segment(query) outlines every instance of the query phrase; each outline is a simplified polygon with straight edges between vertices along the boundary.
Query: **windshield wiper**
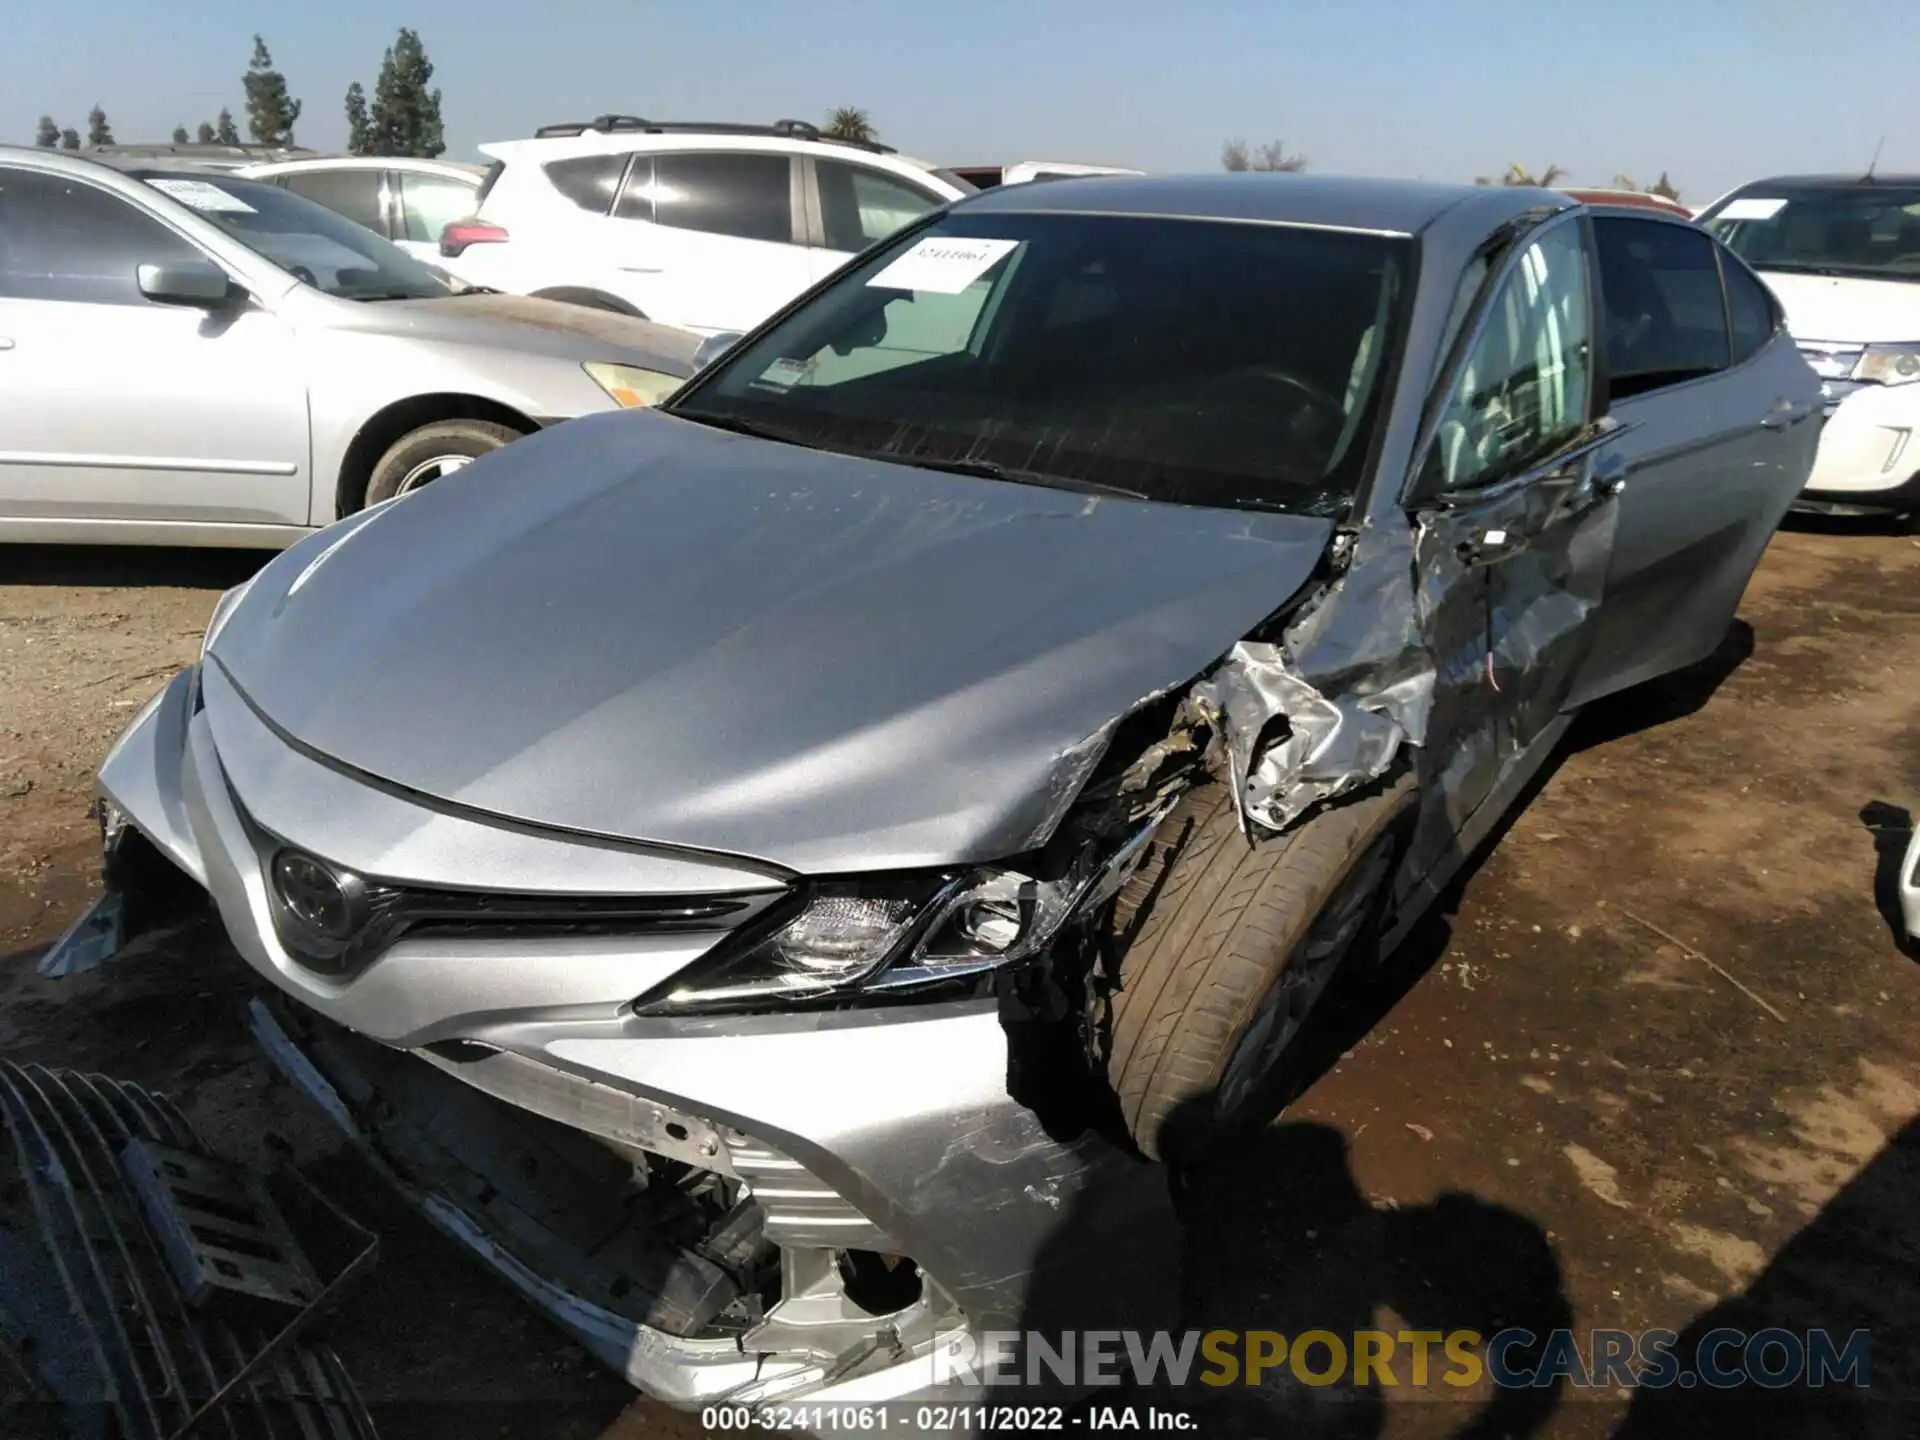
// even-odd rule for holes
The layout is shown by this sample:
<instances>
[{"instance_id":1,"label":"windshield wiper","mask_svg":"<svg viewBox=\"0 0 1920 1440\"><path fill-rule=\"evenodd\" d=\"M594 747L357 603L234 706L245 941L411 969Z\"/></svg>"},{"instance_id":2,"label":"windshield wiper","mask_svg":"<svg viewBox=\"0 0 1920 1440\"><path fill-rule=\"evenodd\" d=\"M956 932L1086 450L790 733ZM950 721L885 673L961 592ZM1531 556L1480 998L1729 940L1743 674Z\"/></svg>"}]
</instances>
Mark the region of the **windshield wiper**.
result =
<instances>
[{"instance_id":1,"label":"windshield wiper","mask_svg":"<svg viewBox=\"0 0 1920 1440\"><path fill-rule=\"evenodd\" d=\"M397 301L436 298L435 296L406 290L389 290L391 291L331 292L338 298L345 298L365 302Z\"/></svg>"},{"instance_id":2,"label":"windshield wiper","mask_svg":"<svg viewBox=\"0 0 1920 1440\"><path fill-rule=\"evenodd\" d=\"M735 433L785 444L797 445L806 448L816 448L807 441L790 433L753 421L734 416L675 409L667 412L690 421Z\"/></svg>"},{"instance_id":3,"label":"windshield wiper","mask_svg":"<svg viewBox=\"0 0 1920 1440\"><path fill-rule=\"evenodd\" d=\"M930 457L910 457L886 452L853 452L868 458L909 465L937 471L1082 493L1143 500L1149 497L1141 491L1083 478L1008 467L981 460L953 460Z\"/></svg>"},{"instance_id":4,"label":"windshield wiper","mask_svg":"<svg viewBox=\"0 0 1920 1440\"><path fill-rule=\"evenodd\" d=\"M452 292L456 298L477 295L498 295L506 293L496 288L478 285L464 285L462 289Z\"/></svg>"}]
</instances>

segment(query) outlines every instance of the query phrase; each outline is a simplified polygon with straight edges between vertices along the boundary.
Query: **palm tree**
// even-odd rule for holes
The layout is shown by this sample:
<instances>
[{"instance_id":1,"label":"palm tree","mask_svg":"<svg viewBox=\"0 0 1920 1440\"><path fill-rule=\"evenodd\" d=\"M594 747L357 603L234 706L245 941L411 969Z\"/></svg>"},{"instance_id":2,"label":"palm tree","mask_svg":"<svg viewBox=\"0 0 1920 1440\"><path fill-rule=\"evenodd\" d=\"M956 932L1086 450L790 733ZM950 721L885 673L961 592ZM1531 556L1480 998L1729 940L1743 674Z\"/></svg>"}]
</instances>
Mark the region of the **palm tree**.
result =
<instances>
[{"instance_id":1,"label":"palm tree","mask_svg":"<svg viewBox=\"0 0 1920 1440\"><path fill-rule=\"evenodd\" d=\"M1305 155L1287 152L1284 141L1276 140L1251 148L1243 139L1231 139L1222 144L1222 169L1232 172L1250 171L1296 173L1307 169L1308 159Z\"/></svg>"},{"instance_id":2,"label":"palm tree","mask_svg":"<svg viewBox=\"0 0 1920 1440\"><path fill-rule=\"evenodd\" d=\"M1556 164L1551 164L1537 177L1515 161L1500 178L1497 183L1509 187L1525 187L1552 188L1568 176L1568 171ZM1478 176L1473 183L1484 186L1496 183L1488 177Z\"/></svg>"},{"instance_id":3,"label":"palm tree","mask_svg":"<svg viewBox=\"0 0 1920 1440\"><path fill-rule=\"evenodd\" d=\"M867 111L857 107L843 106L832 109L822 132L826 136L843 140L865 143L871 143L877 140L877 132Z\"/></svg>"}]
</instances>

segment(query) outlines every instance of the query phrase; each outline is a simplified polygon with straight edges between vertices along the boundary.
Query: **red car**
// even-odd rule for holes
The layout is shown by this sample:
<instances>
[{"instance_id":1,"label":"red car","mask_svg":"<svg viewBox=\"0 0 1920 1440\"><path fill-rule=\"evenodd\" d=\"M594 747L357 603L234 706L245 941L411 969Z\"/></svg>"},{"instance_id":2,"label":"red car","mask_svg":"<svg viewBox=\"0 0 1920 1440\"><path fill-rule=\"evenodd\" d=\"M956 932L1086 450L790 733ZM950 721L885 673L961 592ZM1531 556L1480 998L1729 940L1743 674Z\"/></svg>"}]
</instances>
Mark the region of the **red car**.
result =
<instances>
[{"instance_id":1,"label":"red car","mask_svg":"<svg viewBox=\"0 0 1920 1440\"><path fill-rule=\"evenodd\" d=\"M1688 219L1693 219L1693 211L1678 202L1653 193L1632 190L1600 188L1582 188L1578 189L1562 189L1564 193L1584 203L1644 208Z\"/></svg>"}]
</instances>

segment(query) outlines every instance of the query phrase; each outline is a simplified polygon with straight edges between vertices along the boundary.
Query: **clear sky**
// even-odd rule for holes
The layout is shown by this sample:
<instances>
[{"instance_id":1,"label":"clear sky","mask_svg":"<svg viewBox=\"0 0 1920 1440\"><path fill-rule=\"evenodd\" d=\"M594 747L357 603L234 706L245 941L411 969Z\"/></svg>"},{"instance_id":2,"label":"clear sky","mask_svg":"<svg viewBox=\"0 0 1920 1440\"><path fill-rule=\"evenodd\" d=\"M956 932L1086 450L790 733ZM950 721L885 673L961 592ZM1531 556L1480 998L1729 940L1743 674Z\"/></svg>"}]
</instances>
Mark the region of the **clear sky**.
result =
<instances>
[{"instance_id":1,"label":"clear sky","mask_svg":"<svg viewBox=\"0 0 1920 1440\"><path fill-rule=\"evenodd\" d=\"M169 8L144 0L0 0L0 139L28 144L42 112L84 132L87 109L100 102L119 140L160 139L230 106L245 129L240 77L258 28L305 109L297 139L323 149L344 143L343 93L354 78L371 90L380 57L400 23L420 31L442 88L450 158L473 158L476 143L528 134L534 125L615 110L657 117L752 120L819 118L834 104L865 107L889 144L945 164L1032 158L1118 163L1158 172L1216 168L1223 138L1283 139L1321 171L1469 179L1516 162L1567 166L1575 183L1604 184L1622 170L1648 184L1664 169L1695 203L1764 172L1863 168L1883 136L1882 169L1920 170L1920 112L1910 83L1920 0L1856 0L1831 10L1790 0L1279 0L967 0L720 0L407 0L402 6L363 0L202 0Z\"/></svg>"}]
</instances>

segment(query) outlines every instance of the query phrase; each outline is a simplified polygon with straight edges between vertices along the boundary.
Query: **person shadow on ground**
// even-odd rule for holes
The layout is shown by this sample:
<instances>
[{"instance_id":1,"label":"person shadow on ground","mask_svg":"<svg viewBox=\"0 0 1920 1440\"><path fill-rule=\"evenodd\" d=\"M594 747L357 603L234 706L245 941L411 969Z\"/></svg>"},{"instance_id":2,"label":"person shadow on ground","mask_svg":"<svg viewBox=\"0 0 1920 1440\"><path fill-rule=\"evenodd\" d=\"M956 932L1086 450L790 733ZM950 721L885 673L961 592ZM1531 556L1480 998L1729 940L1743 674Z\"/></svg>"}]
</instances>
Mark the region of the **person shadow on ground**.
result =
<instances>
[{"instance_id":1,"label":"person shadow on ground","mask_svg":"<svg viewBox=\"0 0 1920 1440\"><path fill-rule=\"evenodd\" d=\"M1094 1394L1085 1404L1185 1412L1206 1437L1283 1435L1300 1440L1371 1440L1384 1432L1387 1399L1378 1376L1354 1385L1351 1352L1356 1331L1478 1331L1484 1338L1509 1325L1543 1335L1572 1321L1557 1259L1543 1229L1515 1211L1460 1193L1416 1205L1369 1201L1352 1173L1344 1134L1322 1123L1288 1122L1249 1133L1207 1164L1169 1172L1180 1233L1178 1303L1163 1310L1175 1331L1277 1331L1291 1341L1307 1331L1332 1332L1348 1350L1346 1370L1334 1384L1306 1384L1288 1364L1264 1371L1257 1382L1215 1386L1198 1383L1208 1364L1198 1357L1185 1384L1131 1385ZM1471 1390L1451 1391L1437 1380L1448 1368L1440 1343L1431 1347L1427 1392L1460 1413L1440 1431L1463 1440L1519 1439L1537 1433L1560 1401L1560 1388L1496 1390L1484 1379ZM1059 1316L1063 1297L1032 1293L1027 1316ZM1395 1385L1411 1388L1410 1350L1404 1344L1393 1352ZM1072 1248L1071 1212L1048 1248ZM1326 1370L1330 1352L1315 1346L1308 1374ZM1130 1325L1131 1318L1084 1315L1083 1324ZM1113 1253L1110 1264L1123 1271L1135 1262L1128 1253ZM1512 1363L1530 1364L1529 1353L1515 1348ZM1141 1254L1153 1249L1153 1238L1142 1236ZM1073 1283L1059 1270L1050 1284Z\"/></svg>"}]
</instances>

